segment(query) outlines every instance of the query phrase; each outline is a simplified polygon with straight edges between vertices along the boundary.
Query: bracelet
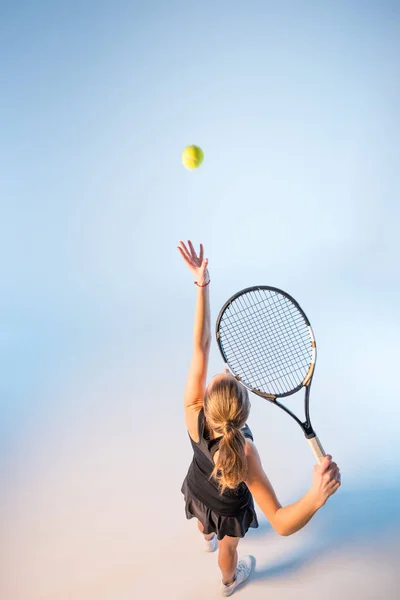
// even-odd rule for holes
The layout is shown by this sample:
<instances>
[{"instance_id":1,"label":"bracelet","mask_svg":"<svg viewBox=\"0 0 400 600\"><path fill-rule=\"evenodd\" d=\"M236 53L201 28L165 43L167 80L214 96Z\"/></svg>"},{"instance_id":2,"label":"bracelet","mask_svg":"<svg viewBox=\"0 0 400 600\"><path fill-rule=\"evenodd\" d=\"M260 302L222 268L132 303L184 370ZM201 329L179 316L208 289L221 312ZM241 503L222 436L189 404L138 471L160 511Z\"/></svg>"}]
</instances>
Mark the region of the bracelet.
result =
<instances>
[{"instance_id":1,"label":"bracelet","mask_svg":"<svg viewBox=\"0 0 400 600\"><path fill-rule=\"evenodd\" d=\"M206 284L202 285L198 284L199 283L195 281L194 284L198 286L199 287L203 288L208 286L210 283L211 279L209 279L209 280Z\"/></svg>"}]
</instances>

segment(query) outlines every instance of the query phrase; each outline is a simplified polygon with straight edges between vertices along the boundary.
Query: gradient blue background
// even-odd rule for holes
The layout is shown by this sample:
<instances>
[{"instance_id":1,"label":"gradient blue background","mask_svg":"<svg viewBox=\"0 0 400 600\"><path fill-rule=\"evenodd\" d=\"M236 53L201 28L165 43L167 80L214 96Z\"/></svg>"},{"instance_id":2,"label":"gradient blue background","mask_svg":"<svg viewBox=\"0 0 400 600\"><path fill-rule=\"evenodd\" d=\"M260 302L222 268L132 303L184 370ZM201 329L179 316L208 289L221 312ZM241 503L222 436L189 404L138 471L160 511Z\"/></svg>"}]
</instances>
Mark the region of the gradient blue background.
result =
<instances>
[{"instance_id":1,"label":"gradient blue background","mask_svg":"<svg viewBox=\"0 0 400 600\"><path fill-rule=\"evenodd\" d=\"M390 497L372 496L371 504L396 504L399 493L399 433L398 372L400 355L399 204L400 6L398 2L203 2L197 6L181 2L52 2L2 4L0 24L0 357L2 368L0 391L0 481L5 573L4 598L17 598L110 597L96 569L109 562L110 539L119 549L117 565L126 560L125 590L129 589L135 526L146 521L149 550L136 574L151 560L151 536L172 527L160 508L158 528L149 524L151 499L160 494L174 515L172 528L186 527L178 489L191 455L181 415L183 385L189 358L195 288L175 248L179 238L204 243L211 265L213 320L225 299L247 285L268 284L283 288L299 300L314 326L319 353L311 400L314 424L325 447L338 459L344 475L343 496L354 488L354 507L369 490L388 489ZM309 482L312 456L297 426L273 408L253 398L253 428L273 483L285 502L299 494ZM183 169L180 152L191 142L204 148L205 164L195 173ZM372 533L400 530L399 518L388 511L387 520L377 520ZM88 547L60 536L60 524L85 536ZM70 564L86 566L81 576L72 568L75 593L66 586L64 570ZM102 556L89 567L83 560L102 539ZM357 509L343 524L341 544L359 514ZM394 569L385 575L387 600L393 588ZM359 533L378 518L373 512L360 521ZM215 347L211 375L223 367ZM52 561L53 581L47 580L50 557ZM107 514L109 539L101 527ZM190 592L174 589L171 599ZM301 408L299 395L290 406ZM283 586L280 598L291 596Z\"/></svg>"}]
</instances>

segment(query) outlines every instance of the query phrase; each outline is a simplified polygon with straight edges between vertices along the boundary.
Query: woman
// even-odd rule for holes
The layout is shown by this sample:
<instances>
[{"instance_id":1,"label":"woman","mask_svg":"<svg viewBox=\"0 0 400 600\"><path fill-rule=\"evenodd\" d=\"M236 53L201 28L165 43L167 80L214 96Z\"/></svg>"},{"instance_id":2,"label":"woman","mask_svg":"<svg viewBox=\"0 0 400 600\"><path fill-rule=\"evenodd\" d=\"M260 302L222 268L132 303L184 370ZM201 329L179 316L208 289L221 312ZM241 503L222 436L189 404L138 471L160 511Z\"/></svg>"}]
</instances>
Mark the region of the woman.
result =
<instances>
[{"instance_id":1,"label":"woman","mask_svg":"<svg viewBox=\"0 0 400 600\"><path fill-rule=\"evenodd\" d=\"M250 527L258 527L253 498L278 534L285 536L293 534L305 526L317 511L340 486L340 474L338 466L327 456L321 464L314 467L313 482L308 492L294 504L282 507L264 471L250 430L246 424L251 409L247 390L228 371L215 375L206 388L207 370L211 340L208 260L203 258L204 252L201 244L199 257L189 240L187 246L181 241L178 250L193 276L197 289L197 297L194 326L193 353L184 394L185 421L194 453L193 459L182 487L186 503L186 518L197 518L198 526L206 541L206 550L212 551L219 547L218 563L222 574L221 594L228 597L248 578L252 569L252 558L246 555L238 563L237 546Z\"/></svg>"}]
</instances>

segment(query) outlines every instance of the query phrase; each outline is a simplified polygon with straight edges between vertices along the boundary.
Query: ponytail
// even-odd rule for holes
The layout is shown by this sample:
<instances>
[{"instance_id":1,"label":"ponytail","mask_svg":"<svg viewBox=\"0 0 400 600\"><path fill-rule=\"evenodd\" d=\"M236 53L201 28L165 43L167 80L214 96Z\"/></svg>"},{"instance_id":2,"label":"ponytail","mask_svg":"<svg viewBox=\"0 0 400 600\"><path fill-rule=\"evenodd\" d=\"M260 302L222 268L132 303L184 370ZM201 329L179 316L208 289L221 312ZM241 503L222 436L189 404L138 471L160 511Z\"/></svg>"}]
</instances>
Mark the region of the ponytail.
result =
<instances>
[{"instance_id":1,"label":"ponytail","mask_svg":"<svg viewBox=\"0 0 400 600\"><path fill-rule=\"evenodd\" d=\"M247 461L245 453L245 438L241 430L249 416L250 404L247 389L231 376L222 378L216 381L207 389L204 402L205 417L210 427L222 435L219 444L216 462L211 476L219 485L221 494L227 489L234 489L247 478Z\"/></svg>"},{"instance_id":2,"label":"ponytail","mask_svg":"<svg viewBox=\"0 0 400 600\"><path fill-rule=\"evenodd\" d=\"M227 428L220 441L218 451L217 460L211 476L219 483L221 495L227 489L234 489L242 482L246 479L247 473L247 462L245 452L245 438L241 430L233 426Z\"/></svg>"}]
</instances>

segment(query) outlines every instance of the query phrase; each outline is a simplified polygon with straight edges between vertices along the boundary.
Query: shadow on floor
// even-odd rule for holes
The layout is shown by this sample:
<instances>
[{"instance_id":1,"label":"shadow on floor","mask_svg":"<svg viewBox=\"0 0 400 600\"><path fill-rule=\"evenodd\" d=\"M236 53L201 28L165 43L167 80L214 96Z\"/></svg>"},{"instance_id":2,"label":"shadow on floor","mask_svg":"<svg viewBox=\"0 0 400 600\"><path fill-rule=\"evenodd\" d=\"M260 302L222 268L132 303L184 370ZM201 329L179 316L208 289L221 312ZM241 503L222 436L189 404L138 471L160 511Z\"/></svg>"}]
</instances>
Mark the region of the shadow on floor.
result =
<instances>
[{"instance_id":1,"label":"shadow on floor","mask_svg":"<svg viewBox=\"0 0 400 600\"><path fill-rule=\"evenodd\" d=\"M380 483L371 481L371 485L351 490L340 489L336 496L332 497L322 509L325 518L318 518L318 523L315 527L312 538L305 546L278 562L264 567L261 564L252 577L253 580L277 577L282 577L294 572L311 563L321 556L348 544L362 540L367 544L373 544L378 536L391 531L400 530L400 484L392 487L384 486ZM252 532L252 537L260 537L267 536L271 531L270 524L261 521L259 529ZM308 527L313 527L312 521Z\"/></svg>"}]
</instances>

